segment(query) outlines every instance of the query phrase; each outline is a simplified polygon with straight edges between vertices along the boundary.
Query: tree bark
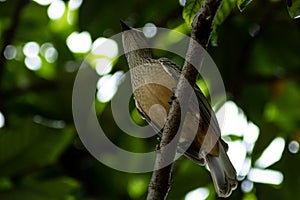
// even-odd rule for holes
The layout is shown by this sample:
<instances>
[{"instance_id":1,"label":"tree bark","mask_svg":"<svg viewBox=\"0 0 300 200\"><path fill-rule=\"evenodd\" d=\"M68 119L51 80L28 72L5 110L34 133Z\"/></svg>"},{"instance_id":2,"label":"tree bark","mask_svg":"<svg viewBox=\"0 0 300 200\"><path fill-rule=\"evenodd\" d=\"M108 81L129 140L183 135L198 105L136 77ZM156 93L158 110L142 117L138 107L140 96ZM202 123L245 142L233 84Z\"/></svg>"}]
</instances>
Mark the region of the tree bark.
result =
<instances>
[{"instance_id":1,"label":"tree bark","mask_svg":"<svg viewBox=\"0 0 300 200\"><path fill-rule=\"evenodd\" d=\"M203 48L207 48L212 29L213 19L221 3L221 0L204 0L203 5L194 18L191 29L191 38L185 61L175 94L176 99L173 101L166 123L164 127L160 144L160 151L157 155L155 163L155 169L153 172L151 180L149 184L147 200L162 200L167 198L171 183L172 162L165 167L162 167L166 160L174 160L177 147L175 146L171 148L164 148L172 139L177 139L177 144L179 137L174 138L179 128L181 118L185 115L183 107L189 99L193 91L188 91L189 85L194 86L198 76L198 70L190 63L194 63L195 59L202 56L198 54L203 51L199 47L199 43ZM201 59L198 63L201 64Z\"/></svg>"}]
</instances>

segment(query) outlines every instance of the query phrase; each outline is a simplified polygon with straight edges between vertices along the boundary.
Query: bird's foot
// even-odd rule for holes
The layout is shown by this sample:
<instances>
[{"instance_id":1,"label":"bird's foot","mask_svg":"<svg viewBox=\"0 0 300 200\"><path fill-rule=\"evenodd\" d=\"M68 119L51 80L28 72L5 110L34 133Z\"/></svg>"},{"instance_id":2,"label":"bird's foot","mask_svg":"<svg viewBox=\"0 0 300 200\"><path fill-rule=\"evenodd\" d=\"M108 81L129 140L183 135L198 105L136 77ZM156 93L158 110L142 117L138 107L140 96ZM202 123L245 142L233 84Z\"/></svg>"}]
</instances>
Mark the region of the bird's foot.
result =
<instances>
[{"instance_id":1,"label":"bird's foot","mask_svg":"<svg viewBox=\"0 0 300 200\"><path fill-rule=\"evenodd\" d=\"M172 100L168 102L169 105L173 104L172 103L177 97L176 98L174 91L173 94L170 99Z\"/></svg>"}]
</instances>

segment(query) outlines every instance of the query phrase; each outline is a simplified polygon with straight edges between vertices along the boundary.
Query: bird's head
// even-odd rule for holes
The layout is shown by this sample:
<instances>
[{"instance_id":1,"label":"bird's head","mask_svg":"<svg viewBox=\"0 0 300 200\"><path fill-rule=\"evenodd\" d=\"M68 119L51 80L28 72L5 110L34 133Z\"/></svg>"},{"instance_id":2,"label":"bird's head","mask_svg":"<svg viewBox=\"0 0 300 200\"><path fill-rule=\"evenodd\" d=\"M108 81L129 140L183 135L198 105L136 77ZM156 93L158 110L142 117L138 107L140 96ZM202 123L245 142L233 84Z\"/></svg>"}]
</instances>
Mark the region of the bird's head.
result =
<instances>
[{"instance_id":1,"label":"bird's head","mask_svg":"<svg viewBox=\"0 0 300 200\"><path fill-rule=\"evenodd\" d=\"M146 38L142 31L132 28L125 23L124 21L120 20L120 22L122 29L122 40L124 51L125 54L130 65L131 62L132 64L133 59L136 61L144 59L152 58L152 53Z\"/></svg>"}]
</instances>

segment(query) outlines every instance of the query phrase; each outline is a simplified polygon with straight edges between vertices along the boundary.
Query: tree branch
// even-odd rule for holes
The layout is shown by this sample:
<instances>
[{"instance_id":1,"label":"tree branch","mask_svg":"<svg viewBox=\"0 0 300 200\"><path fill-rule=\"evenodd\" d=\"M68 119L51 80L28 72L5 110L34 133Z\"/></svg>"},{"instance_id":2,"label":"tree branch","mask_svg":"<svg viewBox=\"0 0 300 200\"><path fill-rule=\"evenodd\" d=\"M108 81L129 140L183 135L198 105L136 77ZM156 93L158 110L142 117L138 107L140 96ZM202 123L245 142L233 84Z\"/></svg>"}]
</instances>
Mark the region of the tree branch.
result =
<instances>
[{"instance_id":1,"label":"tree branch","mask_svg":"<svg viewBox=\"0 0 300 200\"><path fill-rule=\"evenodd\" d=\"M214 17L221 3L221 0L204 0L202 7L196 15L192 23L191 38L181 76L179 80L175 94L176 98L173 102L164 128L160 145L160 151L157 155L155 163L155 166L149 186L147 200L161 200L166 199L168 192L170 188L172 167L172 163L164 167L162 167L166 160L174 160L176 152L177 146L170 148L165 148L165 146L171 142L175 136L179 128L181 117L185 115L183 107L189 99L192 93L193 92L188 90L189 86L194 86L198 76L198 70L190 63L197 63L201 64L201 52L204 52L199 46L200 43L204 48L207 48L211 32ZM176 145L178 142L179 136L177 138Z\"/></svg>"},{"instance_id":2,"label":"tree branch","mask_svg":"<svg viewBox=\"0 0 300 200\"><path fill-rule=\"evenodd\" d=\"M4 56L4 52L7 45L11 44L12 42L18 26L19 24L21 13L23 9L30 1L28 0L19 0L17 4L14 12L11 17L12 20L11 25L5 32L3 35L3 40L1 45L0 54L0 84L1 82L4 71L4 69L6 62L6 60Z\"/></svg>"},{"instance_id":3,"label":"tree branch","mask_svg":"<svg viewBox=\"0 0 300 200\"><path fill-rule=\"evenodd\" d=\"M17 28L18 27L22 11L26 5L31 1L28 0L19 0L16 5L16 7L11 17L12 20L11 23L10 27L3 33L3 36L0 36L1 39L4 39L1 41L0 52L0 96L1 94L1 85L3 77L5 66L7 61L4 55L4 52L7 45L11 44L15 35ZM0 98L0 111L5 115L3 116L7 116L6 110L5 109L3 105L3 100L4 99ZM6 126L8 123L8 121L6 117Z\"/></svg>"}]
</instances>

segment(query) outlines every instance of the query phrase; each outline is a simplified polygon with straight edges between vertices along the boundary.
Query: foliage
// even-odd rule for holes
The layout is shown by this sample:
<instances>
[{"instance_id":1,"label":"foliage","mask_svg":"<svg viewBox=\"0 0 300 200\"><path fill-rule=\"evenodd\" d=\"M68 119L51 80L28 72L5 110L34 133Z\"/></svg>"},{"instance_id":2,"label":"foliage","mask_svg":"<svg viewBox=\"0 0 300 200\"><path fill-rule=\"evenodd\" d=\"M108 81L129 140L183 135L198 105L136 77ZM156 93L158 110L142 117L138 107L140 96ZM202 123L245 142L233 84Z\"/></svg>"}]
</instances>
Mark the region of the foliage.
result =
<instances>
[{"instance_id":1,"label":"foliage","mask_svg":"<svg viewBox=\"0 0 300 200\"><path fill-rule=\"evenodd\" d=\"M196 13L198 12L201 7L201 6L203 2L202 0L187 0L184 7L183 14L183 18L185 21L189 26L191 25Z\"/></svg>"},{"instance_id":2,"label":"foliage","mask_svg":"<svg viewBox=\"0 0 300 200\"><path fill-rule=\"evenodd\" d=\"M23 8L20 0L0 1L0 43L0 113L4 115L5 123L0 129L0 199L141 199L145 199L151 173L133 174L116 171L102 164L89 154L77 135L72 116L72 89L76 73L83 60L91 51L73 53L67 43L67 38L74 32L89 32L92 43L100 37L109 37L120 32L119 19L124 19L135 27L141 27L150 22L157 26L188 33L188 27L201 4L202 0L187 0L184 8L176 1L105 1L83 0L82 5L73 9L69 1L62 1L65 9L61 16L55 19L49 17L50 4L41 5L35 1L25 1ZM293 153L291 144L300 144L300 122L299 45L300 25L296 18L299 14L299 0L287 1L287 6L281 1L224 0L214 20L212 43L207 49L220 70L229 98L239 106L239 113L244 112L245 118L258 126L261 131L252 151L246 154L250 161L250 168L258 168L256 162L270 143L277 137L283 138L285 143L281 159L266 168L282 172L284 179L279 185L250 181L254 187L245 189L246 180L250 180L248 172L241 177L239 186L229 199L300 199L298 168L300 164L299 153ZM207 199L216 199L211 179L207 170L184 158L181 158L175 163L171 190L168 199L184 199L187 193L199 187L204 187L210 191ZM96 99L95 105L100 122L113 142L123 148L138 152L154 150L157 143L156 138L144 140L127 136L114 123L109 102L101 102ZM108 58L113 60L113 68L100 76L108 78L120 71L127 71L127 64L123 56L119 58ZM231 131L226 137L245 146L245 136ZM131 101L129 107L135 121L144 125ZM180 62L179 56L159 51L155 56L164 56ZM38 52L25 52L24 47L28 44L38 45ZM28 65L35 60L39 65Z\"/></svg>"},{"instance_id":3,"label":"foliage","mask_svg":"<svg viewBox=\"0 0 300 200\"><path fill-rule=\"evenodd\" d=\"M287 2L287 6L289 13L292 19L293 18L299 18L300 14L300 2L299 0L291 1L293 0L288 0Z\"/></svg>"}]
</instances>

